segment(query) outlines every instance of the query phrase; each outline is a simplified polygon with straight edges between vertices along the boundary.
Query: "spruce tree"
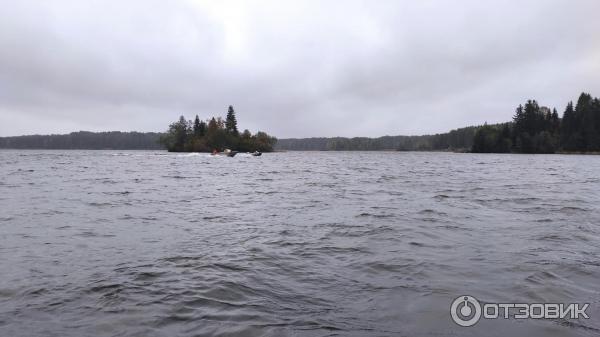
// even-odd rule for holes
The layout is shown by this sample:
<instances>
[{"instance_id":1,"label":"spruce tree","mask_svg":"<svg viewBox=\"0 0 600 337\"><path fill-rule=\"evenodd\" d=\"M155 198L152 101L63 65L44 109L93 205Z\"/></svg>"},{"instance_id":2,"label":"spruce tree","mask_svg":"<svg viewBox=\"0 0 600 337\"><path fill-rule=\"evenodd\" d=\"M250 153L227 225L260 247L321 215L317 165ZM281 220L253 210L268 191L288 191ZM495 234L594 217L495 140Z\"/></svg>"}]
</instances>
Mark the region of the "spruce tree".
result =
<instances>
[{"instance_id":1,"label":"spruce tree","mask_svg":"<svg viewBox=\"0 0 600 337\"><path fill-rule=\"evenodd\" d=\"M208 131L213 132L215 131L219 128L217 120L213 117L212 117L208 124Z\"/></svg>"},{"instance_id":2,"label":"spruce tree","mask_svg":"<svg viewBox=\"0 0 600 337\"><path fill-rule=\"evenodd\" d=\"M523 107L524 106L520 105L516 108L515 113L515 114L513 117L515 136L515 137L525 130L523 128L524 116Z\"/></svg>"},{"instance_id":3,"label":"spruce tree","mask_svg":"<svg viewBox=\"0 0 600 337\"><path fill-rule=\"evenodd\" d=\"M569 102L563 114L561 130L561 145L564 149L569 150L573 150L575 145L573 140L576 129L576 124L574 108L572 102Z\"/></svg>"},{"instance_id":4,"label":"spruce tree","mask_svg":"<svg viewBox=\"0 0 600 337\"><path fill-rule=\"evenodd\" d=\"M237 136L239 134L237 126L237 122L234 109L233 110L233 106L230 105L228 109L228 113L227 113L225 125L226 131Z\"/></svg>"},{"instance_id":5,"label":"spruce tree","mask_svg":"<svg viewBox=\"0 0 600 337\"><path fill-rule=\"evenodd\" d=\"M204 137L206 135L207 129L207 125L205 121L200 121L199 126L199 135L200 137Z\"/></svg>"},{"instance_id":6,"label":"spruce tree","mask_svg":"<svg viewBox=\"0 0 600 337\"><path fill-rule=\"evenodd\" d=\"M187 139L189 128L189 124L186 120L184 116L180 116L180 117L178 122L174 124L173 128L175 137L174 148L175 151L178 152L184 151L184 149Z\"/></svg>"},{"instance_id":7,"label":"spruce tree","mask_svg":"<svg viewBox=\"0 0 600 337\"><path fill-rule=\"evenodd\" d=\"M551 133L555 135L556 135L559 133L560 127L560 119L557 111L556 108L554 108L551 117Z\"/></svg>"},{"instance_id":8,"label":"spruce tree","mask_svg":"<svg viewBox=\"0 0 600 337\"><path fill-rule=\"evenodd\" d=\"M193 131L195 136L198 137L203 136L199 133L201 133L200 128L200 120L197 114L194 121Z\"/></svg>"}]
</instances>

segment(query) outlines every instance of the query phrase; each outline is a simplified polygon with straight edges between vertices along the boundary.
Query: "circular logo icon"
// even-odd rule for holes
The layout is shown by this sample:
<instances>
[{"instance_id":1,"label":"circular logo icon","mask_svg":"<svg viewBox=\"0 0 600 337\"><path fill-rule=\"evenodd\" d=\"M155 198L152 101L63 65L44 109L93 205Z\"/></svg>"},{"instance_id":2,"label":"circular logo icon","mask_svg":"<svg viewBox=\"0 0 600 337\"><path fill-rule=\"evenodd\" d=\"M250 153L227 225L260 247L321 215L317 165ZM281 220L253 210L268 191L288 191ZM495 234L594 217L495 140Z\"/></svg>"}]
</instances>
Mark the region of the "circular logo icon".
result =
<instances>
[{"instance_id":1,"label":"circular logo icon","mask_svg":"<svg viewBox=\"0 0 600 337\"><path fill-rule=\"evenodd\" d=\"M481 317L481 306L478 300L471 296L464 295L458 297L453 301L450 309L452 318L455 323L461 326L466 327L472 326L478 322Z\"/></svg>"}]
</instances>

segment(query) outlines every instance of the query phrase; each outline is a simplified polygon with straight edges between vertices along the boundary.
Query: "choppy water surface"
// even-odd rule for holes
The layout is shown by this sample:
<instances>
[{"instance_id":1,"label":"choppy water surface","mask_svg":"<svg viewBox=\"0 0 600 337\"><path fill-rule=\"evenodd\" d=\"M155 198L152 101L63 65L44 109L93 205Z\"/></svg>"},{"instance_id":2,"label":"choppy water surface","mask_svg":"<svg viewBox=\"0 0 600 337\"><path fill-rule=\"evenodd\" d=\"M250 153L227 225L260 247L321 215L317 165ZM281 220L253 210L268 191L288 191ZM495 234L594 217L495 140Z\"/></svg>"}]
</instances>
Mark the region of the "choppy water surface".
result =
<instances>
[{"instance_id":1,"label":"choppy water surface","mask_svg":"<svg viewBox=\"0 0 600 337\"><path fill-rule=\"evenodd\" d=\"M282 153L224 158L200 154L172 154L158 152L70 151L0 151L0 336L395 336L468 335L591 336L600 334L600 156L540 156L425 153ZM588 321L482 320L473 328L461 328L450 321L450 301L462 294L470 294L485 302L591 302Z\"/></svg>"}]
</instances>

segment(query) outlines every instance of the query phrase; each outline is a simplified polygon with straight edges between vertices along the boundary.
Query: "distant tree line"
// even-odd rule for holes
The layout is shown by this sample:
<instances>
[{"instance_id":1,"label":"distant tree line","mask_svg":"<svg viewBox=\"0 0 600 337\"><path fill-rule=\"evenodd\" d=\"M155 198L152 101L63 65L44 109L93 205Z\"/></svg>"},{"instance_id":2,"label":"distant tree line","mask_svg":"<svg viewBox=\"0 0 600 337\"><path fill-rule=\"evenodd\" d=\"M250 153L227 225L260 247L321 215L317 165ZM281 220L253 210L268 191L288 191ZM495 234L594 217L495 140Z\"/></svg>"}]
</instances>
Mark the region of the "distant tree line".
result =
<instances>
[{"instance_id":1,"label":"distant tree line","mask_svg":"<svg viewBox=\"0 0 600 337\"><path fill-rule=\"evenodd\" d=\"M561 119L555 108L551 110L538 104L535 100L528 100L525 104L517 107L512 122L493 125L485 125L479 128L475 134L472 151L478 153L506 153L510 152L523 153L587 152L600 152L600 100L586 93L582 93L574 106L572 102L568 103Z\"/></svg>"},{"instance_id":2,"label":"distant tree line","mask_svg":"<svg viewBox=\"0 0 600 337\"><path fill-rule=\"evenodd\" d=\"M410 136L385 136L377 138L358 137L352 138L337 137L331 138L301 138L279 139L275 149L282 150L321 151L375 151L388 150L411 151L467 151L471 149L476 131L478 127L465 127L445 133L432 135Z\"/></svg>"},{"instance_id":3,"label":"distant tree line","mask_svg":"<svg viewBox=\"0 0 600 337\"><path fill-rule=\"evenodd\" d=\"M0 148L35 149L167 149L171 151L221 151L226 148L241 151L301 150L306 151L319 150L323 151L358 150L364 151L385 150L414 151L461 151L507 153L600 152L600 100L582 92L576 104L569 102L566 107L561 118L556 110L541 106L534 100L530 100L516 108L512 122L490 125L466 127L439 134L416 136L387 136L376 138L359 137L351 138L338 137L330 138L294 138L277 140L263 132L252 134L247 130L239 134L235 112L230 105L225 121L217 117L203 122L197 115L194 121L188 121L183 116L176 122L171 124L167 133L111 132L76 132L65 135L37 135L0 138Z\"/></svg>"},{"instance_id":4,"label":"distant tree line","mask_svg":"<svg viewBox=\"0 0 600 337\"><path fill-rule=\"evenodd\" d=\"M170 125L168 131L160 137L160 143L164 145L169 152L202 152L221 151L228 149L247 152L254 151L268 152L272 151L277 139L265 133L260 131L253 135L249 130L244 130L241 134L238 130L236 115L232 106L229 106L225 121L218 117L213 117L206 121L200 120L197 114L194 121L187 120L182 116L175 122Z\"/></svg>"},{"instance_id":5,"label":"distant tree line","mask_svg":"<svg viewBox=\"0 0 600 337\"><path fill-rule=\"evenodd\" d=\"M91 132L82 131L59 135L33 135L10 137L0 137L0 148L27 149L112 149L119 150L132 149L147 150L165 148L158 141L160 137L160 133L120 132L119 131L107 132Z\"/></svg>"}]
</instances>

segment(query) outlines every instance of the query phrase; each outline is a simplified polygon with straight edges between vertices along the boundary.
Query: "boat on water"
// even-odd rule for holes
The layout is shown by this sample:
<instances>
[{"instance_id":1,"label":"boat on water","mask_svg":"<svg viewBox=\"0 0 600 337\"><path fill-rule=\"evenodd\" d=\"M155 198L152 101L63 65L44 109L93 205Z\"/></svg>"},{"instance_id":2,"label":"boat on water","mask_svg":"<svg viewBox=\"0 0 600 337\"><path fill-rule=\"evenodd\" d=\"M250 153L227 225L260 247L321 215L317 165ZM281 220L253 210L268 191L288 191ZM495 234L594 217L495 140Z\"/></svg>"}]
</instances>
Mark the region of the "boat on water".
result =
<instances>
[{"instance_id":1,"label":"boat on water","mask_svg":"<svg viewBox=\"0 0 600 337\"><path fill-rule=\"evenodd\" d=\"M217 150L213 150L212 155L217 155L222 156L233 157L239 152L237 151L233 151L229 149L226 149L222 152L218 152Z\"/></svg>"},{"instance_id":2,"label":"boat on water","mask_svg":"<svg viewBox=\"0 0 600 337\"><path fill-rule=\"evenodd\" d=\"M233 157L240 152L237 151L233 151L229 149L225 149L224 151L220 152L215 149L211 154L214 156L222 156ZM263 153L259 151L256 151L252 152L248 152L246 153L252 156L261 156L262 154Z\"/></svg>"}]
</instances>

